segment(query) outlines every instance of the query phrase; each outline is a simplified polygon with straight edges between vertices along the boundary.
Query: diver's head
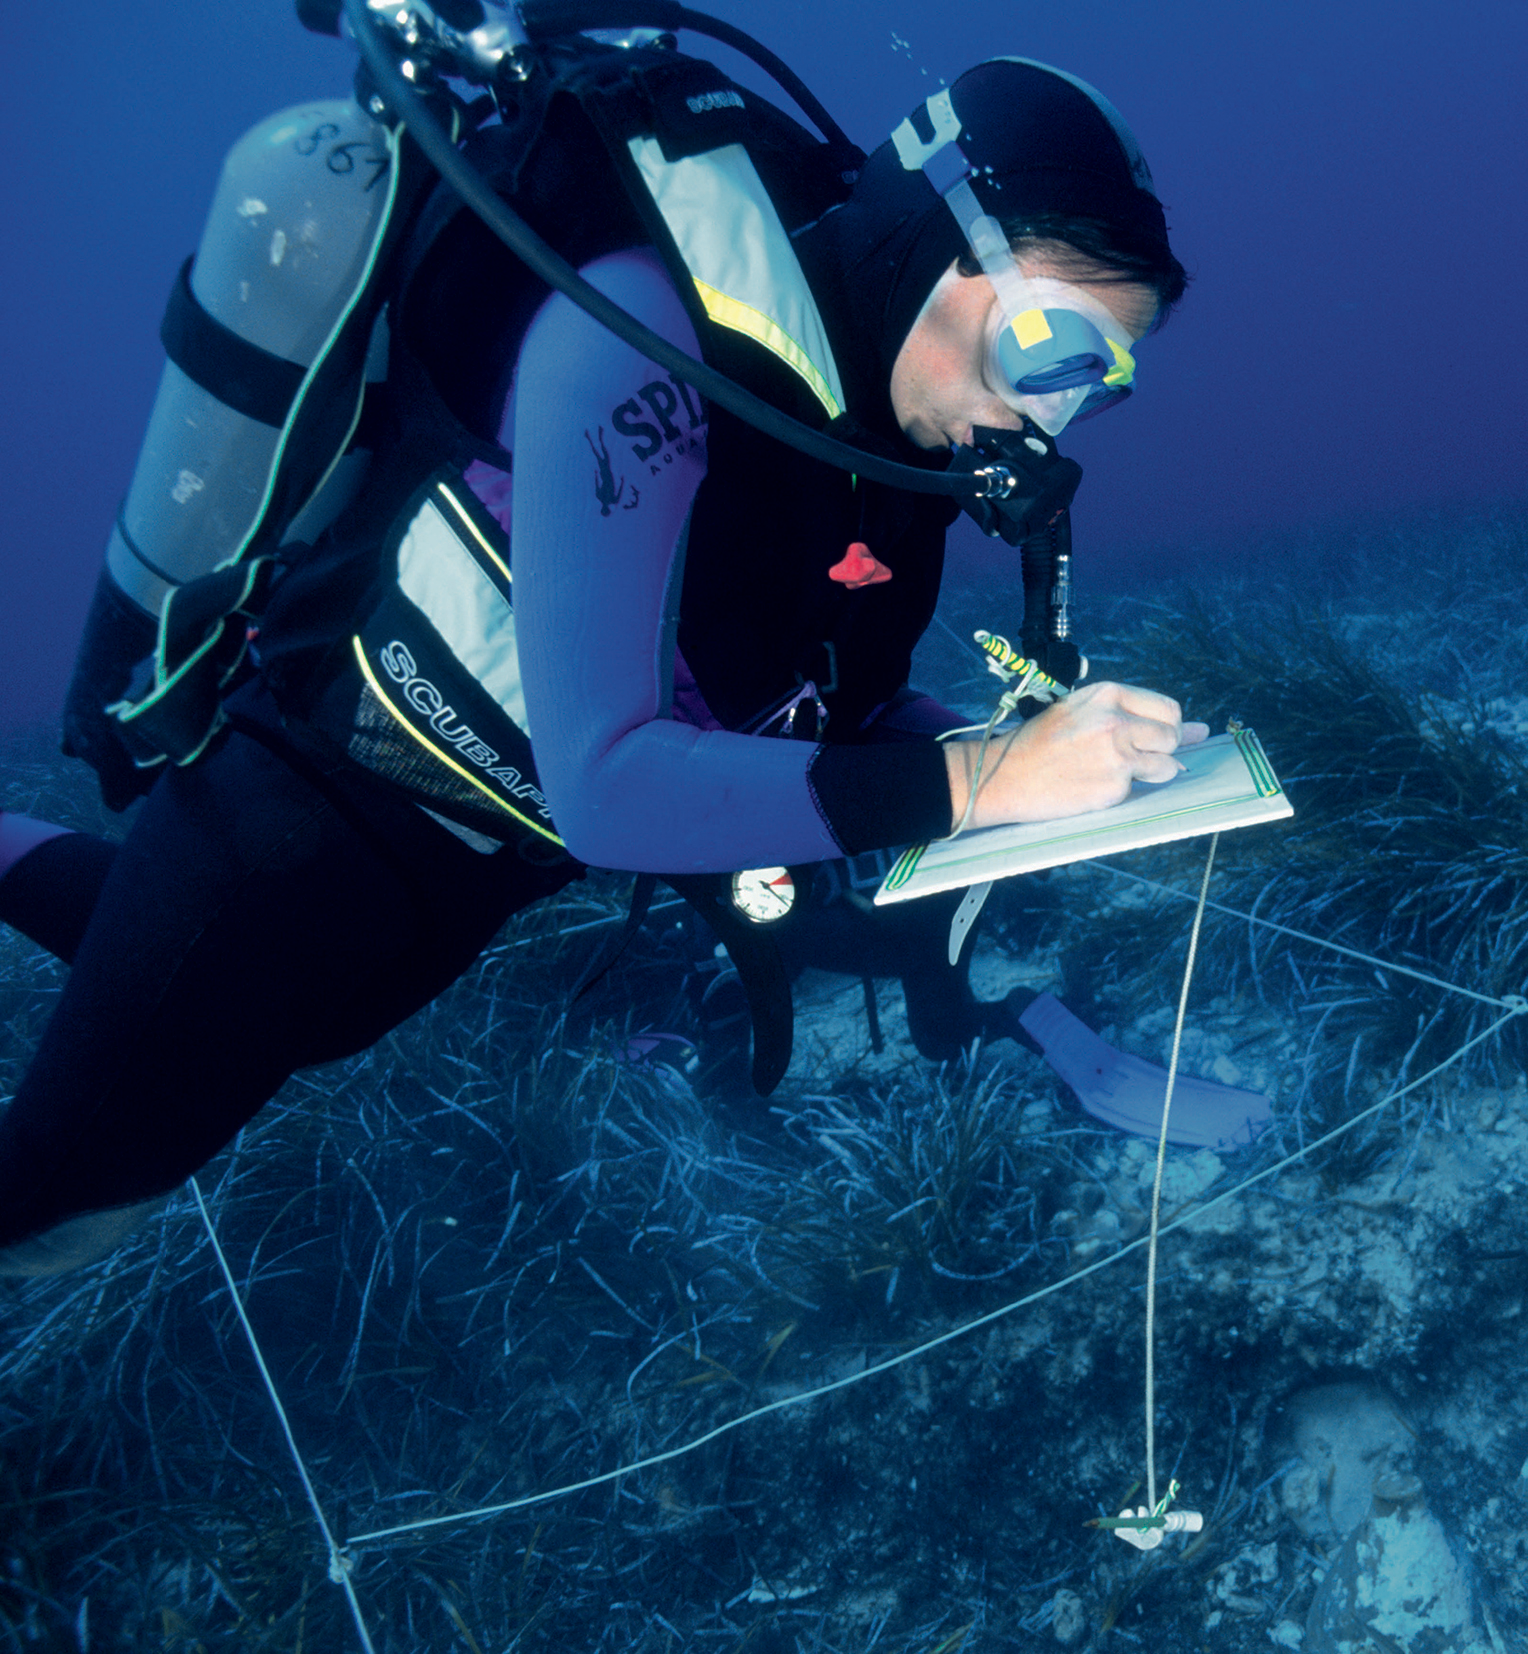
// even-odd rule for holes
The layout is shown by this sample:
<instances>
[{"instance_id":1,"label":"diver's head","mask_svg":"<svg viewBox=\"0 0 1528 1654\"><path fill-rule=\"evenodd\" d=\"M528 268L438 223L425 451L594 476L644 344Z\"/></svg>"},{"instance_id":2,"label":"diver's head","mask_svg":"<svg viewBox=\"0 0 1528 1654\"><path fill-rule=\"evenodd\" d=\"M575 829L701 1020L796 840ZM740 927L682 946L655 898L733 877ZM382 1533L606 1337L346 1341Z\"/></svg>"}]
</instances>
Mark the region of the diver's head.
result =
<instances>
[{"instance_id":1,"label":"diver's head","mask_svg":"<svg viewBox=\"0 0 1528 1654\"><path fill-rule=\"evenodd\" d=\"M1004 366L1001 346L1014 318L979 265L969 273L953 262L938 280L893 360L889 388L893 411L904 434L921 448L972 444L973 427L1017 428L1027 416L1053 435L1073 417L1083 417L1054 392L1019 394ZM1040 242L1015 255L1023 292L1035 301L1055 335L1060 335L1063 315L1086 323L1090 335L1071 342L1085 345L1100 338L1111 359L1150 330L1160 312L1155 289L1145 283L1124 280L1081 263L1068 243ZM1105 394L1115 388L1093 378L1081 381L1084 395L1097 383Z\"/></svg>"},{"instance_id":2,"label":"diver's head","mask_svg":"<svg viewBox=\"0 0 1528 1654\"><path fill-rule=\"evenodd\" d=\"M1182 296L1187 276L1170 248L1163 211L1139 148L1117 112L1099 93L1074 77L1028 60L1003 58L979 65L921 105L869 159L842 217L847 279L879 311L870 322L899 423L923 447L968 440L971 424L1016 426L1027 416L1052 433L1129 395L1135 367L1129 346L1160 323ZM945 407L929 405L930 374L946 376ZM949 379L962 339L972 346L968 373Z\"/></svg>"}]
</instances>

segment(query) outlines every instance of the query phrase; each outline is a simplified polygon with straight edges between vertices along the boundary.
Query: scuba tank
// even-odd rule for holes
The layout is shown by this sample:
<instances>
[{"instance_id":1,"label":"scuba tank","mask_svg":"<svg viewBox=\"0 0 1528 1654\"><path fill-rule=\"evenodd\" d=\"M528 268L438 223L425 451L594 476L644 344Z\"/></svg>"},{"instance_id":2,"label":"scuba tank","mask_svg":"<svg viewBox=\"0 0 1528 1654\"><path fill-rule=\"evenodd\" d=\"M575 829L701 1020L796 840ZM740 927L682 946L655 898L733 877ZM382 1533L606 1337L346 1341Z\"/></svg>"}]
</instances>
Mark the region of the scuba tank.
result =
<instances>
[{"instance_id":1,"label":"scuba tank","mask_svg":"<svg viewBox=\"0 0 1528 1654\"><path fill-rule=\"evenodd\" d=\"M234 146L224 164L198 252L180 273L163 328L168 360L132 482L107 548L107 567L121 589L145 610L157 616L169 589L210 571L237 555L261 514L272 462L303 376L325 345L367 267L387 192L374 188L391 166L386 133L350 99L285 109L257 125ZM339 468L324 493L327 516L342 504ZM313 525L300 519L288 526L287 537L312 537ZM360 467L350 456L347 492L353 492Z\"/></svg>"},{"instance_id":2,"label":"scuba tank","mask_svg":"<svg viewBox=\"0 0 1528 1654\"><path fill-rule=\"evenodd\" d=\"M106 800L119 809L152 781L159 761L151 753L134 758L107 706L128 691L134 669L152 652L167 599L187 583L246 558L258 536L278 541L313 538L358 489L367 455L349 446L360 414L361 374L327 418L329 442L298 455L291 431L319 368L347 331L366 333L340 353L350 360L373 344L365 377L380 378L385 369L385 338L370 339L375 307L362 307L397 193L394 137L352 99L306 103L269 116L242 137L226 158L198 250L178 274L160 330L168 358L131 483L113 530L66 704L64 749L101 769Z\"/></svg>"}]
</instances>

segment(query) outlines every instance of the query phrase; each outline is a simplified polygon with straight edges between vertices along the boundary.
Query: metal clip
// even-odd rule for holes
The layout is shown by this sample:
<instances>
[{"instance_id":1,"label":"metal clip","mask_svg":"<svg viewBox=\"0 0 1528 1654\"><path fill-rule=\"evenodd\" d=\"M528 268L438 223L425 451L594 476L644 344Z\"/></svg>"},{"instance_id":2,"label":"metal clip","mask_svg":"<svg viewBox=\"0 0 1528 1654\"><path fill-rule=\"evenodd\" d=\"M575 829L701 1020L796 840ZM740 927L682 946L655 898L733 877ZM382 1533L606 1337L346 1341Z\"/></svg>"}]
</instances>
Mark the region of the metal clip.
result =
<instances>
[{"instance_id":1,"label":"metal clip","mask_svg":"<svg viewBox=\"0 0 1528 1654\"><path fill-rule=\"evenodd\" d=\"M990 465L977 468L972 474L979 484L976 497L983 499L1007 499L1014 493L1018 485L1018 479L1014 472L1004 466Z\"/></svg>"},{"instance_id":2,"label":"metal clip","mask_svg":"<svg viewBox=\"0 0 1528 1654\"><path fill-rule=\"evenodd\" d=\"M1204 1524L1203 1514L1193 1511L1169 1511L1168 1507L1177 1496L1180 1484L1174 1479L1164 1496L1153 1509L1143 1505L1133 1511L1127 1507L1117 1518L1094 1518L1087 1525L1112 1531L1116 1536L1140 1550L1148 1551L1159 1547L1166 1533L1194 1533L1202 1531Z\"/></svg>"},{"instance_id":3,"label":"metal clip","mask_svg":"<svg viewBox=\"0 0 1528 1654\"><path fill-rule=\"evenodd\" d=\"M796 715L807 699L813 703L817 718L816 734L819 738L828 721L829 713L813 680L808 679L776 716L781 719L781 734L787 738L793 738Z\"/></svg>"}]
</instances>

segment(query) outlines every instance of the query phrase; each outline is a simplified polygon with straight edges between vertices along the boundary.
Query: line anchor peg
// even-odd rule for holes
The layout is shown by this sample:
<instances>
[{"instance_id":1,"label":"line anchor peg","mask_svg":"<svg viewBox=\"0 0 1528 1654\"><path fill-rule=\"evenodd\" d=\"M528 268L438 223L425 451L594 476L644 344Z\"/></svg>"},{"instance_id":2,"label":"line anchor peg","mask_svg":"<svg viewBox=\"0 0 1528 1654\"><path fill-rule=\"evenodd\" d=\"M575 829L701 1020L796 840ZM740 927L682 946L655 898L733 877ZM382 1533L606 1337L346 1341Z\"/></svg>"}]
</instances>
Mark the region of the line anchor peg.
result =
<instances>
[{"instance_id":1,"label":"line anchor peg","mask_svg":"<svg viewBox=\"0 0 1528 1654\"><path fill-rule=\"evenodd\" d=\"M1168 1513L1159 1518L1151 1516L1146 1507L1141 1505L1135 1512L1125 1510L1112 1528L1115 1536L1143 1551L1154 1549L1161 1544L1165 1534L1172 1532L1200 1532L1204 1524L1202 1513L1183 1511ZM1134 1519L1131 1525L1124 1525L1126 1519Z\"/></svg>"},{"instance_id":2,"label":"line anchor peg","mask_svg":"<svg viewBox=\"0 0 1528 1654\"><path fill-rule=\"evenodd\" d=\"M1115 1518L1093 1518L1087 1525L1112 1531L1118 1537L1141 1551L1149 1551L1159 1546L1167 1533L1198 1533L1204 1528L1204 1515L1195 1511L1169 1511L1168 1507L1177 1495L1179 1484L1174 1480L1164 1496L1153 1509L1143 1505L1132 1511L1128 1507Z\"/></svg>"}]
</instances>

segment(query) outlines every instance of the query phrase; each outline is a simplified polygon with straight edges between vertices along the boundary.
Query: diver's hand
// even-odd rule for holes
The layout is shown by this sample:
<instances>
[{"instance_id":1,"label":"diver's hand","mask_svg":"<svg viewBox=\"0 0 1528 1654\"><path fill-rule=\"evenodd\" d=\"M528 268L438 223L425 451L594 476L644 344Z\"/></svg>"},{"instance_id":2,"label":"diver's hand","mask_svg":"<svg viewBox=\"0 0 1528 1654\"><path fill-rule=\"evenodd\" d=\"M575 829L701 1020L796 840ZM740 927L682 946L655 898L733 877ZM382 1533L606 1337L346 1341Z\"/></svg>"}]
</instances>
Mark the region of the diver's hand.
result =
<instances>
[{"instance_id":1,"label":"diver's hand","mask_svg":"<svg viewBox=\"0 0 1528 1654\"><path fill-rule=\"evenodd\" d=\"M122 726L104 710L126 693L138 670L154 655L158 622L119 587L108 570L102 571L93 597L64 708L62 750L67 756L81 758L97 772L104 805L118 813L153 786L161 770L138 768L124 740Z\"/></svg>"},{"instance_id":2,"label":"diver's hand","mask_svg":"<svg viewBox=\"0 0 1528 1654\"><path fill-rule=\"evenodd\" d=\"M1118 683L1100 682L1080 687L1014 732L990 743L969 827L1052 820L1110 807L1125 799L1134 781L1164 783L1184 768L1174 754L1178 748L1207 738L1208 725L1183 721L1179 703L1157 692ZM946 742L946 759L951 791L953 828L964 817L980 744L977 740Z\"/></svg>"}]
</instances>

